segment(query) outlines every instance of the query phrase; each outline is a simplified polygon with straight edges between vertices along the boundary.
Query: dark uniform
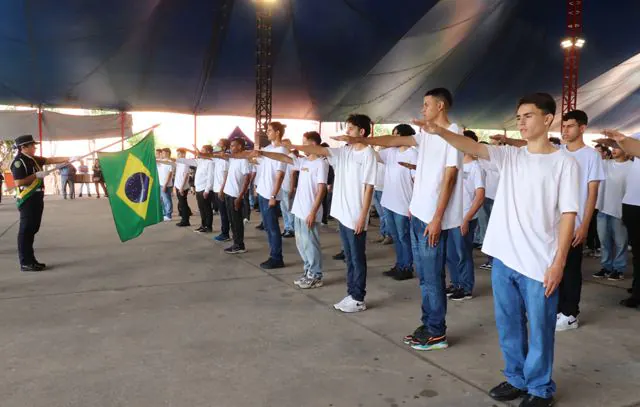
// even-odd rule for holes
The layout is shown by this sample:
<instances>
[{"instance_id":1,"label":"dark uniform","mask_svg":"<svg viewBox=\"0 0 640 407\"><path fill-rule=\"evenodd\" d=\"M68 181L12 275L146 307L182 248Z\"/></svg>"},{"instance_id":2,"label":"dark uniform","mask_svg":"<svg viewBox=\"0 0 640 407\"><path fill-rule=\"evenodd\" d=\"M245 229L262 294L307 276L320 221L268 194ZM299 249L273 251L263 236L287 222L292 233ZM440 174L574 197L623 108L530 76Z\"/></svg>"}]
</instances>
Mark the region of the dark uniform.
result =
<instances>
[{"instance_id":1,"label":"dark uniform","mask_svg":"<svg viewBox=\"0 0 640 407\"><path fill-rule=\"evenodd\" d=\"M36 178L31 185L18 187L17 203L20 214L20 223L18 237L18 249L20 262L22 271L39 271L44 269L44 265L36 260L33 247L35 234L39 231L44 207L44 184L42 180ZM11 171L15 180L23 179L41 170L46 161L43 157L31 157L19 152L11 163ZM20 138L16 139L16 145L20 145L18 141ZM27 144L23 142L22 145Z\"/></svg>"}]
</instances>

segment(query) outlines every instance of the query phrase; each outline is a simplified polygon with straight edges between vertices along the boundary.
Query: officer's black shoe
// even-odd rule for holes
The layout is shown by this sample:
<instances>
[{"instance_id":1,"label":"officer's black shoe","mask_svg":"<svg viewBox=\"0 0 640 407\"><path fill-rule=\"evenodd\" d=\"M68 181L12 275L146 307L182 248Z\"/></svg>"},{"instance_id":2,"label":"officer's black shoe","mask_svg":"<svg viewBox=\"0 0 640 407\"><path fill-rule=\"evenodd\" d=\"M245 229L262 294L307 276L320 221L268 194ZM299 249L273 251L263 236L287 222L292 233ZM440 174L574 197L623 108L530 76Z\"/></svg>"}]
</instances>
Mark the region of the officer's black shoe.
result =
<instances>
[{"instance_id":1,"label":"officer's black shoe","mask_svg":"<svg viewBox=\"0 0 640 407\"><path fill-rule=\"evenodd\" d=\"M30 264L28 265L21 265L21 272L39 272L45 269L36 264Z\"/></svg>"},{"instance_id":2,"label":"officer's black shoe","mask_svg":"<svg viewBox=\"0 0 640 407\"><path fill-rule=\"evenodd\" d=\"M47 267L46 264L38 262L39 261L35 260L34 264L38 266L44 270Z\"/></svg>"}]
</instances>

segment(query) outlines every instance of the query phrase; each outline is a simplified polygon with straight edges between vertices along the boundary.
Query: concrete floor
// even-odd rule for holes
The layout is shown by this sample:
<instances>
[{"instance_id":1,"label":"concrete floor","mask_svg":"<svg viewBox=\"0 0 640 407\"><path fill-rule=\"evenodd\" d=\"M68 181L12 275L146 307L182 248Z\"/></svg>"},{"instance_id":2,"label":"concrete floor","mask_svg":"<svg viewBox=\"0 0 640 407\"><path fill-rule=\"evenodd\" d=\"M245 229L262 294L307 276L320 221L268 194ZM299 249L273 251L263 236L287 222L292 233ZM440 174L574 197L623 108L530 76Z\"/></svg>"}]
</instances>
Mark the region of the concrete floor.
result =
<instances>
[{"instance_id":1,"label":"concrete floor","mask_svg":"<svg viewBox=\"0 0 640 407\"><path fill-rule=\"evenodd\" d=\"M329 407L498 406L485 392L500 381L502 364L494 323L489 273L478 269L476 298L468 302L449 304L448 333L451 347L444 352L420 353L407 348L400 340L419 324L419 293L416 280L396 282L380 274L389 267L393 248L369 243L368 311L354 315L343 315L330 306L345 295L344 265L330 257L339 250L339 238L332 228L323 229L322 240L325 255L326 287L308 292L295 289L291 282L299 274L301 265L293 240L284 240L287 268L266 274L256 266L267 257L266 238L250 225L246 242L249 252L236 258L227 255L206 236L166 223L149 228L140 238L122 245L117 238L106 199L65 201L47 197L43 226L36 240L37 256L51 268L40 274L19 274L16 256L17 211L10 198L0 204L0 407L176 406L180 407L317 406ZM594 282L590 276L598 267L597 260L586 259L580 330L558 334L554 378L558 385L558 406L640 406L640 313L616 305L631 282ZM214 218L214 230L219 228L218 218Z\"/></svg>"}]
</instances>

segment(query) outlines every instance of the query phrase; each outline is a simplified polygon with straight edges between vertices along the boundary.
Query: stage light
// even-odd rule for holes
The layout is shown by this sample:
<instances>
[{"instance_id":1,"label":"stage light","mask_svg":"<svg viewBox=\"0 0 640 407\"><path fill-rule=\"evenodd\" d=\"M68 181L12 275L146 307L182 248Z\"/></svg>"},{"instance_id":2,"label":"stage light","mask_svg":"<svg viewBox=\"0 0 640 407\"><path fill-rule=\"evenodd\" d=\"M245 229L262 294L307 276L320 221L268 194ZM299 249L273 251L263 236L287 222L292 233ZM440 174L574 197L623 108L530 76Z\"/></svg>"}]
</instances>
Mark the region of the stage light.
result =
<instances>
[{"instance_id":1,"label":"stage light","mask_svg":"<svg viewBox=\"0 0 640 407\"><path fill-rule=\"evenodd\" d=\"M584 45L586 41L584 39L580 38L579 37L576 41L575 46L579 48L582 48Z\"/></svg>"},{"instance_id":2,"label":"stage light","mask_svg":"<svg viewBox=\"0 0 640 407\"><path fill-rule=\"evenodd\" d=\"M571 47L575 44L573 44L573 40L569 39L566 39L561 42L561 47L564 49L566 49Z\"/></svg>"}]
</instances>

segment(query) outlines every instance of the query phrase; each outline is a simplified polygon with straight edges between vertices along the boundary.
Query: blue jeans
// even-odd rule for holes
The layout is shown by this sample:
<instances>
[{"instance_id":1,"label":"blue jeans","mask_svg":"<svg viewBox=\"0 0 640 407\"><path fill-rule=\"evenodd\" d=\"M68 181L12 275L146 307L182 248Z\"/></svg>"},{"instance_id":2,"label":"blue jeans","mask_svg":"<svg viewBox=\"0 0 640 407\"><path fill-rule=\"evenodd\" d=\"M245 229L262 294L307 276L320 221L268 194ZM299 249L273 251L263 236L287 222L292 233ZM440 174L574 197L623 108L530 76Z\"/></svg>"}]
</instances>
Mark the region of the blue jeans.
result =
<instances>
[{"instance_id":1,"label":"blue jeans","mask_svg":"<svg viewBox=\"0 0 640 407\"><path fill-rule=\"evenodd\" d=\"M492 274L492 282L496 322L500 344L505 364L504 374L508 382L513 386L537 397L549 398L556 392L556 386L552 379L556 319L559 295L558 289L547 299L544 294L545 290L541 282L531 279L509 268L496 258L493 263ZM527 334L527 321L529 325L529 331Z\"/></svg>"},{"instance_id":2,"label":"blue jeans","mask_svg":"<svg viewBox=\"0 0 640 407\"><path fill-rule=\"evenodd\" d=\"M478 222L476 219L469 222L469 229L467 234L463 236L460 227L449 230L449 234L447 238L446 257L446 263L449 271L451 283L453 286L462 288L465 293L472 293L475 282L475 274L473 258L473 246L475 230Z\"/></svg>"},{"instance_id":3,"label":"blue jeans","mask_svg":"<svg viewBox=\"0 0 640 407\"><path fill-rule=\"evenodd\" d=\"M280 203L281 210L284 223L284 231L294 231L295 227L295 216L291 212L291 207L289 199L291 194L290 192L283 189L282 192L282 199Z\"/></svg>"},{"instance_id":4,"label":"blue jeans","mask_svg":"<svg viewBox=\"0 0 640 407\"><path fill-rule=\"evenodd\" d=\"M64 199L65 198L67 197L67 186L69 186L69 194L71 199L75 199L75 185L74 178L73 176L65 175L61 175L61 187Z\"/></svg>"},{"instance_id":5,"label":"blue jeans","mask_svg":"<svg viewBox=\"0 0 640 407\"><path fill-rule=\"evenodd\" d=\"M356 235L355 231L339 223L340 235L344 252L347 269L347 292L355 301L364 301L366 293L367 262L366 259L366 231Z\"/></svg>"},{"instance_id":6,"label":"blue jeans","mask_svg":"<svg viewBox=\"0 0 640 407\"><path fill-rule=\"evenodd\" d=\"M321 279L323 275L322 270L322 255L317 224L314 223L313 227L310 229L306 223L306 221L297 217L294 217L296 246L303 261L305 274L312 278L317 278Z\"/></svg>"},{"instance_id":7,"label":"blue jeans","mask_svg":"<svg viewBox=\"0 0 640 407\"><path fill-rule=\"evenodd\" d=\"M171 218L173 209L172 198L172 193L173 187L167 187L167 191L163 192L162 187L160 188L163 211L164 216L170 218Z\"/></svg>"},{"instance_id":8,"label":"blue jeans","mask_svg":"<svg viewBox=\"0 0 640 407\"><path fill-rule=\"evenodd\" d=\"M395 266L400 269L409 268L413 266L413 256L411 244L410 221L408 216L404 216L395 212L385 208L387 215L387 226L394 241L396 256L396 262Z\"/></svg>"},{"instance_id":9,"label":"blue jeans","mask_svg":"<svg viewBox=\"0 0 640 407\"><path fill-rule=\"evenodd\" d=\"M604 269L610 272L624 272L627 266L627 248L628 240L627 231L621 219L599 212L597 213L597 230L601 245L601 264Z\"/></svg>"},{"instance_id":10,"label":"blue jeans","mask_svg":"<svg viewBox=\"0 0 640 407\"><path fill-rule=\"evenodd\" d=\"M264 229L267 234L270 250L270 258L276 261L283 261L282 250L282 240L278 218L277 204L273 207L269 207L269 200L259 195L258 196L258 200L263 222Z\"/></svg>"},{"instance_id":11,"label":"blue jeans","mask_svg":"<svg viewBox=\"0 0 640 407\"><path fill-rule=\"evenodd\" d=\"M387 219L385 215L387 211L386 209L382 207L381 203L381 199L383 191L374 191L373 199L373 203L377 213L378 213L380 224L380 234L384 237L390 236L390 232L387 226Z\"/></svg>"},{"instance_id":12,"label":"blue jeans","mask_svg":"<svg viewBox=\"0 0 640 407\"><path fill-rule=\"evenodd\" d=\"M488 224L494 203L494 200L489 198L485 198L483 206L479 212L478 221L477 232L473 242L480 244L483 244L485 234L488 227ZM488 256L487 263L492 264L493 260L492 256ZM483 227L480 227L482 223Z\"/></svg>"},{"instance_id":13,"label":"blue jeans","mask_svg":"<svg viewBox=\"0 0 640 407\"><path fill-rule=\"evenodd\" d=\"M421 308L422 312L422 324L426 326L431 336L441 336L446 334L446 324L447 300L445 289L445 254L448 231L443 229L436 247L430 247L428 243L428 236L423 236L427 224L414 216L411 221L411 236L413 255L422 296Z\"/></svg>"}]
</instances>

